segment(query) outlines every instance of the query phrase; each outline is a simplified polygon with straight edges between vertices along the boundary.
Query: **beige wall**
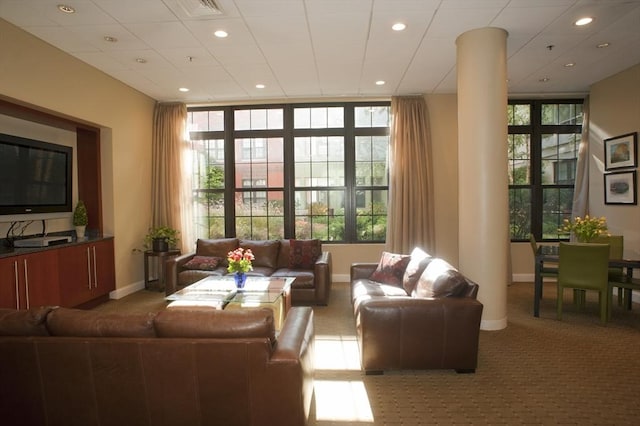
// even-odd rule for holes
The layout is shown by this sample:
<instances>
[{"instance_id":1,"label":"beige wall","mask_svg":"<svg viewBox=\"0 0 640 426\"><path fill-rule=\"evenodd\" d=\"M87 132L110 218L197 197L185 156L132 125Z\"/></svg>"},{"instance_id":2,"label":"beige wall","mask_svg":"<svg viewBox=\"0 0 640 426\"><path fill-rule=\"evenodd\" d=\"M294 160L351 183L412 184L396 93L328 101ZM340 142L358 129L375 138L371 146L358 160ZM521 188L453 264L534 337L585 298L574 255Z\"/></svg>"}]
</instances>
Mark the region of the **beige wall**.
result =
<instances>
[{"instance_id":1,"label":"beige wall","mask_svg":"<svg viewBox=\"0 0 640 426\"><path fill-rule=\"evenodd\" d=\"M590 102L590 146L589 183L590 187L589 198L589 209L592 214L599 216L606 216L610 233L624 236L624 253L626 257L636 259L640 258L640 205L604 205L604 153L603 140L609 138L633 132L640 132L640 64L631 68L595 84L591 87Z\"/></svg>"},{"instance_id":2,"label":"beige wall","mask_svg":"<svg viewBox=\"0 0 640 426\"><path fill-rule=\"evenodd\" d=\"M102 129L102 184L105 233L115 236L116 285L119 289L143 281L142 256L131 253L133 248L140 247L150 221L151 141L154 100L127 86L0 19L0 94L3 98L13 100L92 124Z\"/></svg>"}]
</instances>

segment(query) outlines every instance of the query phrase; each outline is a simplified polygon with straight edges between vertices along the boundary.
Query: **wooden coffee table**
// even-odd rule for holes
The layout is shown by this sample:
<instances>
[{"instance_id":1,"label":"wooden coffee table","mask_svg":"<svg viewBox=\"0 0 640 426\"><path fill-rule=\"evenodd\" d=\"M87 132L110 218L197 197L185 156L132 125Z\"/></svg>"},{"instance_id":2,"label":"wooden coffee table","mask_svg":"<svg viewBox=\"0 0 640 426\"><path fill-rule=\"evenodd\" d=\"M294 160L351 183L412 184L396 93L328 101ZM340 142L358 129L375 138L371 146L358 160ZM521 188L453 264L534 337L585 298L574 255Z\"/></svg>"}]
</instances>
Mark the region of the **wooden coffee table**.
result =
<instances>
[{"instance_id":1,"label":"wooden coffee table","mask_svg":"<svg viewBox=\"0 0 640 426\"><path fill-rule=\"evenodd\" d=\"M258 277L248 276L244 289L237 289L232 276L210 276L186 287L166 297L169 302L168 308L183 306L209 306L218 309L241 309L267 307L274 311L274 321L276 330L280 330L291 304L290 289L295 277Z\"/></svg>"}]
</instances>

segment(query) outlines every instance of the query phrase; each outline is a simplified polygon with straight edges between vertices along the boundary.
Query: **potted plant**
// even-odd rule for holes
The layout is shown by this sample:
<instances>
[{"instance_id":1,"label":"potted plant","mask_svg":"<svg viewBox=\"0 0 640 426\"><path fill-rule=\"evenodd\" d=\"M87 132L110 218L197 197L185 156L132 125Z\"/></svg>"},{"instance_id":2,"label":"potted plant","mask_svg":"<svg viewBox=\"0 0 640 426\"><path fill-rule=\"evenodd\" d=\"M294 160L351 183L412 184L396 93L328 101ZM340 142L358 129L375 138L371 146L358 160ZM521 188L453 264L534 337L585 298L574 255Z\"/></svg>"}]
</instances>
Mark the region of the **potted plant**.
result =
<instances>
[{"instance_id":1,"label":"potted plant","mask_svg":"<svg viewBox=\"0 0 640 426\"><path fill-rule=\"evenodd\" d=\"M150 248L156 252L164 252L169 250L175 248L179 239L179 235L180 231L166 226L155 227L149 228L147 235L145 237L145 248L149 249Z\"/></svg>"},{"instance_id":2,"label":"potted plant","mask_svg":"<svg viewBox=\"0 0 640 426\"><path fill-rule=\"evenodd\" d=\"M73 213L73 224L75 227L77 239L84 238L86 227L88 223L88 217L86 207L82 200L78 200L77 204Z\"/></svg>"}]
</instances>

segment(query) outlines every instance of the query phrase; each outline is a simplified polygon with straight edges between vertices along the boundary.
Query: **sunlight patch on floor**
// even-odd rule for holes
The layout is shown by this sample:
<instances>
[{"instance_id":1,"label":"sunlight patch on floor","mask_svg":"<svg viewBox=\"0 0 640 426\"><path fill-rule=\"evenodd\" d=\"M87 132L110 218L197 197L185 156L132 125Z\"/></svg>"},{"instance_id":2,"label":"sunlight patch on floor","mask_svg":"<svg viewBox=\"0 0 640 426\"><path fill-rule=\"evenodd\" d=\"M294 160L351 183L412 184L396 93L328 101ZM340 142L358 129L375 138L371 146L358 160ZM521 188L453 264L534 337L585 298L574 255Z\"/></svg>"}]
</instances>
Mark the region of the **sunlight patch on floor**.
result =
<instances>
[{"instance_id":1,"label":"sunlight patch on floor","mask_svg":"<svg viewBox=\"0 0 640 426\"><path fill-rule=\"evenodd\" d=\"M336 381L314 380L316 411L316 420L320 421L373 422L373 416L367 393L363 381Z\"/></svg>"},{"instance_id":2,"label":"sunlight patch on floor","mask_svg":"<svg viewBox=\"0 0 640 426\"><path fill-rule=\"evenodd\" d=\"M355 336L342 336L338 335L334 336L325 335L315 336L315 370L360 370L359 351L356 338Z\"/></svg>"}]
</instances>

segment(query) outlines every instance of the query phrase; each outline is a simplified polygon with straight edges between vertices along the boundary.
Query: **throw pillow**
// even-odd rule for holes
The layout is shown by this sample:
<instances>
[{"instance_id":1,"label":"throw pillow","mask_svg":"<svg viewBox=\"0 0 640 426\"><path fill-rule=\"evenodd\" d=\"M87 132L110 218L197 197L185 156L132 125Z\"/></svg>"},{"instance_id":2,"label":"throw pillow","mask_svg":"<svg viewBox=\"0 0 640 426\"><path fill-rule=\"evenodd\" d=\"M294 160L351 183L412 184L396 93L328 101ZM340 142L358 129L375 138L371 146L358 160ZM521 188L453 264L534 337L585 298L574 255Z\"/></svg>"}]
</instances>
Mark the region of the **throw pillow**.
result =
<instances>
[{"instance_id":1,"label":"throw pillow","mask_svg":"<svg viewBox=\"0 0 640 426\"><path fill-rule=\"evenodd\" d=\"M408 294L412 294L421 275L430 262L434 258L420 248L416 247L411 254L411 259L407 266L403 277L402 286Z\"/></svg>"},{"instance_id":2,"label":"throw pillow","mask_svg":"<svg viewBox=\"0 0 640 426\"><path fill-rule=\"evenodd\" d=\"M413 295L417 297L435 298L450 297L458 297L462 295L467 286L467 280L462 274L445 261L441 259L433 259L426 268L420 277L417 284Z\"/></svg>"},{"instance_id":3,"label":"throw pillow","mask_svg":"<svg viewBox=\"0 0 640 426\"><path fill-rule=\"evenodd\" d=\"M205 270L210 271L216 269L220 262L220 258L211 256L199 256L197 255L182 266L186 269L195 270Z\"/></svg>"},{"instance_id":4,"label":"throw pillow","mask_svg":"<svg viewBox=\"0 0 640 426\"><path fill-rule=\"evenodd\" d=\"M404 273L411 259L411 255L405 255L386 252L383 252L377 268L369 278L370 280L390 285L398 286L402 286Z\"/></svg>"},{"instance_id":5,"label":"throw pillow","mask_svg":"<svg viewBox=\"0 0 640 426\"><path fill-rule=\"evenodd\" d=\"M315 263L321 254L322 249L320 241L317 239L304 240L296 239L290 239L289 268L294 269L313 269Z\"/></svg>"}]
</instances>

